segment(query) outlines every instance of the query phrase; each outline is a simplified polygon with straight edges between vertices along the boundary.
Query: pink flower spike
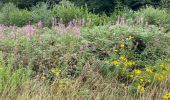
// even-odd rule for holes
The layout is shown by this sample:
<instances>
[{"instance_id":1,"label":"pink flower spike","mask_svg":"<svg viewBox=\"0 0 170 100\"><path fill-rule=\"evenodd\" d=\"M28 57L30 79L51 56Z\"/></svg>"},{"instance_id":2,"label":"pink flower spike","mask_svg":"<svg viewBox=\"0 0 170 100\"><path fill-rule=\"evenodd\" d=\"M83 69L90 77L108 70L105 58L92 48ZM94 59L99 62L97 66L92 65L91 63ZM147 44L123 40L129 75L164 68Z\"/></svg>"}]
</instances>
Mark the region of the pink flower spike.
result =
<instances>
[{"instance_id":1,"label":"pink flower spike","mask_svg":"<svg viewBox=\"0 0 170 100\"><path fill-rule=\"evenodd\" d=\"M40 20L37 24L38 28L43 28L43 22Z\"/></svg>"},{"instance_id":2,"label":"pink flower spike","mask_svg":"<svg viewBox=\"0 0 170 100\"><path fill-rule=\"evenodd\" d=\"M26 26L22 28L22 31L24 34L25 35L28 37L30 37L34 35L35 31L34 27L31 25L26 25Z\"/></svg>"},{"instance_id":3,"label":"pink flower spike","mask_svg":"<svg viewBox=\"0 0 170 100\"><path fill-rule=\"evenodd\" d=\"M79 53L82 54L83 53L83 49L85 48L81 47L80 48Z\"/></svg>"},{"instance_id":4,"label":"pink flower spike","mask_svg":"<svg viewBox=\"0 0 170 100\"><path fill-rule=\"evenodd\" d=\"M81 34L80 33L80 28L75 28L74 30L74 34L77 35Z\"/></svg>"}]
</instances>

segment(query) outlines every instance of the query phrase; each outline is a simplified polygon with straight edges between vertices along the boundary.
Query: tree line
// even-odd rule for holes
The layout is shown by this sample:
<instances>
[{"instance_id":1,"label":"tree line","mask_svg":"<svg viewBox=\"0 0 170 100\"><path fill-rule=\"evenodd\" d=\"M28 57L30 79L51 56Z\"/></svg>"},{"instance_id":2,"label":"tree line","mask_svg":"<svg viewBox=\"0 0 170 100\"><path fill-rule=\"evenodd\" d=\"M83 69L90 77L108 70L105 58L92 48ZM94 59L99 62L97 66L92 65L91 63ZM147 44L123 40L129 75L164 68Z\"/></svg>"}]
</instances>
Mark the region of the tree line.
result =
<instances>
[{"instance_id":1,"label":"tree line","mask_svg":"<svg viewBox=\"0 0 170 100\"><path fill-rule=\"evenodd\" d=\"M119 10L124 9L126 7L133 10L137 10L147 5L151 5L155 7L164 7L169 8L170 6L170 1L168 0L70 0L68 1L74 2L75 5L79 6L83 6L87 5L88 9L93 12L98 13L104 12L108 13L113 12L113 11L118 9ZM15 4L20 8L28 8L35 5L39 2L47 2L51 4L55 3L57 4L62 0L1 0L2 3L6 3L11 2Z\"/></svg>"}]
</instances>

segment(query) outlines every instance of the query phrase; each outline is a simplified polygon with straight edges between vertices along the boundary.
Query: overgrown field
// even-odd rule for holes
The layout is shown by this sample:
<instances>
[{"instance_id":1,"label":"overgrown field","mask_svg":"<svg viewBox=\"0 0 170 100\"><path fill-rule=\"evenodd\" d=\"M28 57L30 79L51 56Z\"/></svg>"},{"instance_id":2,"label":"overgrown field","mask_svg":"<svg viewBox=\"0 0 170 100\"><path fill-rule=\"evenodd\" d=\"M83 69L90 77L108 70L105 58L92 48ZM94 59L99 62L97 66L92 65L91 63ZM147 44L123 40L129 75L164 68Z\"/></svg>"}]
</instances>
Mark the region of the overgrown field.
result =
<instances>
[{"instance_id":1,"label":"overgrown field","mask_svg":"<svg viewBox=\"0 0 170 100\"><path fill-rule=\"evenodd\" d=\"M45 14L45 4L38 6L31 11L15 9L14 11L9 10L8 14L6 11L9 6L5 6L1 9L0 18L0 45L0 99L5 100L13 99L22 100L65 100L69 99L74 100L125 100L170 100L170 31L169 27L170 17L168 11L170 10L160 9L156 9L149 7L136 12L130 11L125 11L118 16L113 15L109 17L105 15L96 15L89 12L83 8L78 8L73 5L57 5L53 8L52 13ZM33 15L33 17L28 17L27 14ZM44 11L41 17L40 11ZM29 23L30 18L34 18ZM57 10L61 8L61 12Z\"/></svg>"}]
</instances>

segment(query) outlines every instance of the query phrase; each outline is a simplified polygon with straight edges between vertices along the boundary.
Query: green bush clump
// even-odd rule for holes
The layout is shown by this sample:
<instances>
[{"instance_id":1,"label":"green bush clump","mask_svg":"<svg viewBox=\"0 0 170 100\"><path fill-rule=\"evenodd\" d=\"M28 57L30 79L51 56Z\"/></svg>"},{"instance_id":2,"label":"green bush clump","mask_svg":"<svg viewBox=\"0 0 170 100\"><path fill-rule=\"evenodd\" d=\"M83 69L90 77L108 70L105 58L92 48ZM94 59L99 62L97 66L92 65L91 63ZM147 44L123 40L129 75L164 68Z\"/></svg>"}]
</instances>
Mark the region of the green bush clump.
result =
<instances>
[{"instance_id":1,"label":"green bush clump","mask_svg":"<svg viewBox=\"0 0 170 100\"><path fill-rule=\"evenodd\" d=\"M147 9L141 9L138 13L138 15L142 15L140 16L144 17L145 20L150 24L168 24L169 22L169 14L165 11L167 10L162 9L154 8L150 6L150 7L145 8Z\"/></svg>"},{"instance_id":2,"label":"green bush clump","mask_svg":"<svg viewBox=\"0 0 170 100\"><path fill-rule=\"evenodd\" d=\"M18 8L16 6L11 3L7 4L6 4L2 7L1 12L1 20L2 22L1 23L6 24L10 23L8 21L9 17L9 13L14 11Z\"/></svg>"},{"instance_id":3,"label":"green bush clump","mask_svg":"<svg viewBox=\"0 0 170 100\"><path fill-rule=\"evenodd\" d=\"M44 26L51 26L51 21L53 16L54 17L56 18L58 22L60 22L61 18L65 25L66 24L67 24L74 19L84 20L87 26L100 25L108 23L111 21L111 17L110 19L106 14L98 15L96 15L88 11L88 9L83 7L77 7L73 4L67 1L63 1L58 5L54 5L54 6L50 8L48 3L39 3L35 6L30 9L29 11L25 9L21 9L17 8L14 4L11 3L7 4L4 5L1 11L2 12L0 15L0 22L3 24L7 25L11 25L22 26L27 24L30 22L33 24L35 24L39 22L41 20Z\"/></svg>"},{"instance_id":4,"label":"green bush clump","mask_svg":"<svg viewBox=\"0 0 170 100\"><path fill-rule=\"evenodd\" d=\"M60 2L60 5L55 5L52 10L52 15L55 17L60 19L61 17L63 19L64 23L67 23L73 19L79 19L84 17L84 15L88 14L88 11L82 8L77 7L73 6L75 5L71 3L67 1L68 2L64 1L66 2Z\"/></svg>"},{"instance_id":5,"label":"green bush clump","mask_svg":"<svg viewBox=\"0 0 170 100\"><path fill-rule=\"evenodd\" d=\"M31 12L30 12L27 10L21 10L19 9L14 5L10 3L5 5L4 5L2 9L1 8L1 12L2 12L0 16L1 16L0 18L0 22L6 25L11 25L22 26L28 24L31 19Z\"/></svg>"},{"instance_id":6,"label":"green bush clump","mask_svg":"<svg viewBox=\"0 0 170 100\"><path fill-rule=\"evenodd\" d=\"M51 10L47 7L49 7L48 3L38 3L36 6L32 7L31 11L32 13L32 20L34 24L40 21L41 20L42 21L44 26L49 26L50 25L52 16L51 15Z\"/></svg>"},{"instance_id":7,"label":"green bush clump","mask_svg":"<svg viewBox=\"0 0 170 100\"><path fill-rule=\"evenodd\" d=\"M112 20L105 14L100 15L96 15L88 11L87 7L78 7L74 5L74 4L67 1L63 1L58 5L54 5L54 7L52 9L52 15L58 19L58 20L62 19L65 24L66 24L73 20L74 19L84 19L88 25L99 25L108 23L108 22Z\"/></svg>"},{"instance_id":8,"label":"green bush clump","mask_svg":"<svg viewBox=\"0 0 170 100\"><path fill-rule=\"evenodd\" d=\"M14 4L10 3L9 4L5 4L2 9L1 11L2 13L0 15L0 21L2 24L9 25L23 26L29 24L30 21L33 24L35 24L41 20L43 22L44 26L49 26L51 22L50 19L51 21L50 11L52 11L48 9L48 4L42 3L36 4L38 5L34 7L30 10L32 11L29 11L25 9L21 9L17 8Z\"/></svg>"},{"instance_id":9,"label":"green bush clump","mask_svg":"<svg viewBox=\"0 0 170 100\"><path fill-rule=\"evenodd\" d=\"M9 20L8 24L10 25L23 26L29 24L29 20L30 22L32 18L31 15L31 13L29 11L25 10L16 10L14 11L10 13L9 12L9 17L8 22Z\"/></svg>"}]
</instances>

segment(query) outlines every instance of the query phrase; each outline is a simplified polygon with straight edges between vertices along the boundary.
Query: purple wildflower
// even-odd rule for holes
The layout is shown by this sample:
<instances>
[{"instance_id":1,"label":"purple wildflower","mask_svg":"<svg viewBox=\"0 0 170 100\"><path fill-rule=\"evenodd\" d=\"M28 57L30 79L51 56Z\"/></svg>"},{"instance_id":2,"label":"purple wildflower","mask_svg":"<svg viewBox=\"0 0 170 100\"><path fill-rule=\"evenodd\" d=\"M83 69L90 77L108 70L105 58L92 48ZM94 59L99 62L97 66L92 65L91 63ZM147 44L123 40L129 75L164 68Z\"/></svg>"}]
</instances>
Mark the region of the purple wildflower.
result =
<instances>
[{"instance_id":1,"label":"purple wildflower","mask_svg":"<svg viewBox=\"0 0 170 100\"><path fill-rule=\"evenodd\" d=\"M77 35L81 34L80 33L80 28L75 28L74 30L74 34Z\"/></svg>"},{"instance_id":2,"label":"purple wildflower","mask_svg":"<svg viewBox=\"0 0 170 100\"><path fill-rule=\"evenodd\" d=\"M40 20L37 24L38 28L42 28L43 26L43 22Z\"/></svg>"},{"instance_id":3,"label":"purple wildflower","mask_svg":"<svg viewBox=\"0 0 170 100\"><path fill-rule=\"evenodd\" d=\"M29 37L31 37L35 32L35 30L32 25L25 25L27 26L23 27L23 30L22 30L24 34L25 35Z\"/></svg>"},{"instance_id":4,"label":"purple wildflower","mask_svg":"<svg viewBox=\"0 0 170 100\"><path fill-rule=\"evenodd\" d=\"M82 54L83 53L83 49L85 48L81 47L80 46L79 53Z\"/></svg>"}]
</instances>

